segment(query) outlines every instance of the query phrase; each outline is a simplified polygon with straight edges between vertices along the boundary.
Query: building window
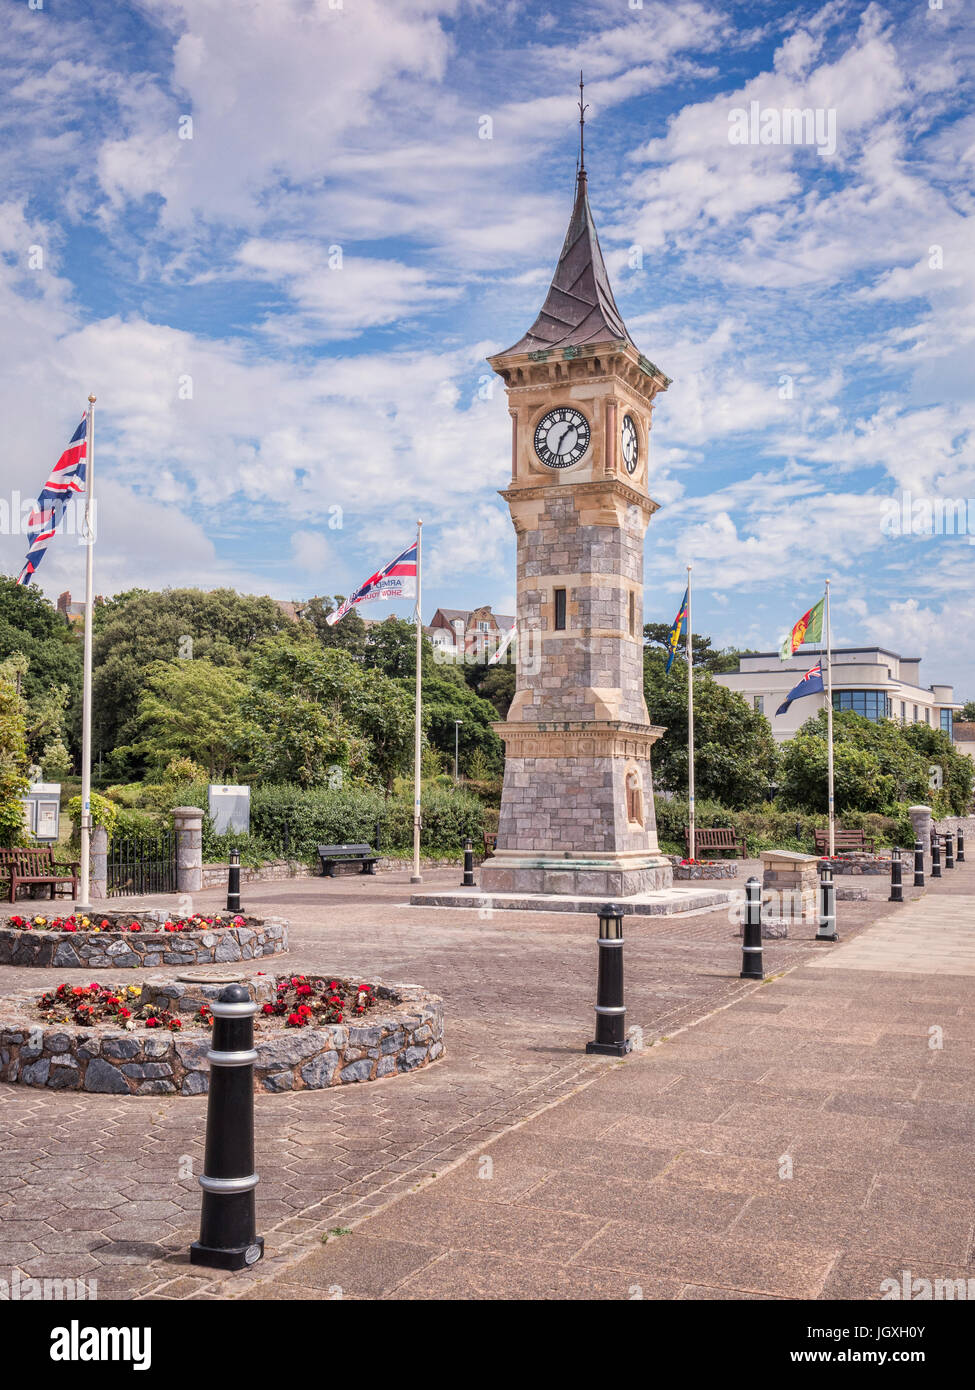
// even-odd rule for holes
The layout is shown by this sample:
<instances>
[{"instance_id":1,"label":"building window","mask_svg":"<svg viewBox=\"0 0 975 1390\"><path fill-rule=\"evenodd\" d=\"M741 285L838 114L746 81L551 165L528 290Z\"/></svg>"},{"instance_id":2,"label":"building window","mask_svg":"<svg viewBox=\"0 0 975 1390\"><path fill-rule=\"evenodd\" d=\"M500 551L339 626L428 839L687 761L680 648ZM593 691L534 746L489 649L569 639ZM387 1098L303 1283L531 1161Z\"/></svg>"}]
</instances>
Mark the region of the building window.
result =
<instances>
[{"instance_id":1,"label":"building window","mask_svg":"<svg viewBox=\"0 0 975 1390\"><path fill-rule=\"evenodd\" d=\"M563 588L554 589L554 626L556 630L566 630L566 590Z\"/></svg>"},{"instance_id":2,"label":"building window","mask_svg":"<svg viewBox=\"0 0 975 1390\"><path fill-rule=\"evenodd\" d=\"M948 737L953 737L953 711L950 709L942 709L940 713L940 728L950 736Z\"/></svg>"},{"instance_id":3,"label":"building window","mask_svg":"<svg viewBox=\"0 0 975 1390\"><path fill-rule=\"evenodd\" d=\"M900 716L902 724L906 724L906 704L903 700L900 703Z\"/></svg>"},{"instance_id":4,"label":"building window","mask_svg":"<svg viewBox=\"0 0 975 1390\"><path fill-rule=\"evenodd\" d=\"M852 690L833 692L833 707L835 711L851 711L875 722L891 716L891 703L885 692L873 690Z\"/></svg>"},{"instance_id":5,"label":"building window","mask_svg":"<svg viewBox=\"0 0 975 1390\"><path fill-rule=\"evenodd\" d=\"M931 723L931 711L930 707L925 707L925 721L929 726Z\"/></svg>"},{"instance_id":6,"label":"building window","mask_svg":"<svg viewBox=\"0 0 975 1390\"><path fill-rule=\"evenodd\" d=\"M918 706L915 704L913 707L913 722L916 723L918 722Z\"/></svg>"},{"instance_id":7,"label":"building window","mask_svg":"<svg viewBox=\"0 0 975 1390\"><path fill-rule=\"evenodd\" d=\"M489 631L489 623L486 621L478 621L477 628L479 632L486 633Z\"/></svg>"},{"instance_id":8,"label":"building window","mask_svg":"<svg viewBox=\"0 0 975 1390\"><path fill-rule=\"evenodd\" d=\"M764 715L764 696L758 695L753 697L753 705L754 711L760 714Z\"/></svg>"},{"instance_id":9,"label":"building window","mask_svg":"<svg viewBox=\"0 0 975 1390\"><path fill-rule=\"evenodd\" d=\"M629 631L631 636L636 635L636 613L635 592L631 590L629 594Z\"/></svg>"}]
</instances>

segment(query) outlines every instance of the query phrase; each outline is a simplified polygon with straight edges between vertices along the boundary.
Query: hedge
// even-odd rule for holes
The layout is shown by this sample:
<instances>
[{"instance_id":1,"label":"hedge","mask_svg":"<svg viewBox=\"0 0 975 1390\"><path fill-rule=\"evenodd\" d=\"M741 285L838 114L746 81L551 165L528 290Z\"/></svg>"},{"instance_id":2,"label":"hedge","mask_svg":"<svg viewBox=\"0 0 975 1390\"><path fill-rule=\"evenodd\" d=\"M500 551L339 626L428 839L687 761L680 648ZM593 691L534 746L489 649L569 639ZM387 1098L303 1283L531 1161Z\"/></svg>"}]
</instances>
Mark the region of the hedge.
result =
<instances>
[{"instance_id":1,"label":"hedge","mask_svg":"<svg viewBox=\"0 0 975 1390\"><path fill-rule=\"evenodd\" d=\"M699 828L730 826L745 838L749 855L753 857L767 849L783 849L806 853L815 853L814 830L828 827L827 814L811 815L771 804L759 810L732 810L715 801L705 799L696 802L695 824ZM906 804L898 807L897 816L848 810L836 818L838 827L845 829L862 829L867 837L874 840L877 847L909 847L915 842ZM668 853L686 854L684 831L688 821L688 804L685 799L656 797L655 802L658 834L661 850ZM796 835L797 822L800 833Z\"/></svg>"}]
</instances>

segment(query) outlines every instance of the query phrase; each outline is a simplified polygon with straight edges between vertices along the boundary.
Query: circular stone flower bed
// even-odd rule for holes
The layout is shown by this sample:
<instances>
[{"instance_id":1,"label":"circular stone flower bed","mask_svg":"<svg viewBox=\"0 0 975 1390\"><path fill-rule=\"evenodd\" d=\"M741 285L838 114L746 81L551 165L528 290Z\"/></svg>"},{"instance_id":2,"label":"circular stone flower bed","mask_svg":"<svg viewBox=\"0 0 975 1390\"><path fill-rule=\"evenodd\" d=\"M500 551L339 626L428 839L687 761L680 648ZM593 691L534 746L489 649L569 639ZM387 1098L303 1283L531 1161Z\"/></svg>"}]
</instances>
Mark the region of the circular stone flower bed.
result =
<instances>
[{"instance_id":1,"label":"circular stone flower bed","mask_svg":"<svg viewBox=\"0 0 975 1390\"><path fill-rule=\"evenodd\" d=\"M210 1006L227 983L185 979L147 979L142 987L91 982L88 986L61 985L39 996L35 990L23 990L0 1001L0 1080L51 1089L139 1095L197 1095L209 1089ZM255 1089L274 1092L310 1089L377 1079L418 1069L443 1055L443 1000L413 985L364 983L357 978L295 976L259 976L243 981L261 1007L255 1018Z\"/></svg>"},{"instance_id":2,"label":"circular stone flower bed","mask_svg":"<svg viewBox=\"0 0 975 1390\"><path fill-rule=\"evenodd\" d=\"M738 874L738 864L735 860L706 861L681 859L675 856L669 856L673 867L673 880L714 880L735 878Z\"/></svg>"},{"instance_id":3,"label":"circular stone flower bed","mask_svg":"<svg viewBox=\"0 0 975 1390\"><path fill-rule=\"evenodd\" d=\"M223 914L176 916L161 908L135 912L102 912L85 914L15 913L0 921L0 963L24 966L91 969L148 967L235 962L260 958L288 951L288 923L282 919Z\"/></svg>"}]
</instances>

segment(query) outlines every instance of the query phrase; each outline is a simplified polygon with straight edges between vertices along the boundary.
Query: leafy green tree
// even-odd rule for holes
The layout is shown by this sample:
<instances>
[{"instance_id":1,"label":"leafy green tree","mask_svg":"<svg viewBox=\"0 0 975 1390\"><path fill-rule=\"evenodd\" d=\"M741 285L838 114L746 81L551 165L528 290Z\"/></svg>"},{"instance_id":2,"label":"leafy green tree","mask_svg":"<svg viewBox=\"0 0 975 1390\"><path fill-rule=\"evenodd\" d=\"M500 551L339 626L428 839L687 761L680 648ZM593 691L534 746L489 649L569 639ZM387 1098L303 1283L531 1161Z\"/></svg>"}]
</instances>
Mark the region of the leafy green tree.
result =
<instances>
[{"instance_id":1,"label":"leafy green tree","mask_svg":"<svg viewBox=\"0 0 975 1390\"><path fill-rule=\"evenodd\" d=\"M0 662L19 654L27 659L18 686L19 692L30 702L41 700L52 690L67 687L67 696L63 706L64 716L59 736L75 752L80 751L82 668L82 644L79 633L71 628L48 600L30 585L17 585L13 579L0 576Z\"/></svg>"},{"instance_id":2,"label":"leafy green tree","mask_svg":"<svg viewBox=\"0 0 975 1390\"><path fill-rule=\"evenodd\" d=\"M496 665L491 666L486 663L464 664L463 671L465 679L478 696L492 704L500 719L505 719L514 696L516 687L516 673L515 666L503 660Z\"/></svg>"},{"instance_id":3,"label":"leafy green tree","mask_svg":"<svg viewBox=\"0 0 975 1390\"><path fill-rule=\"evenodd\" d=\"M423 718L429 744L444 755L445 765L452 770L455 744L455 720L462 721L457 732L460 771L466 771L470 759L476 752L482 756L479 766L488 768L490 775L499 772L503 764L503 744L491 726L499 716L493 705L476 694L467 684L459 666L435 666L433 673L423 682Z\"/></svg>"},{"instance_id":4,"label":"leafy green tree","mask_svg":"<svg viewBox=\"0 0 975 1390\"><path fill-rule=\"evenodd\" d=\"M366 670L346 651L322 648L315 638L286 634L262 644L252 666L252 688L245 702L245 712L251 720L255 764L264 775L308 787L338 785L346 778L378 779L387 789L407 761L412 744L413 708L409 692L377 671Z\"/></svg>"},{"instance_id":5,"label":"leafy green tree","mask_svg":"<svg viewBox=\"0 0 975 1390\"><path fill-rule=\"evenodd\" d=\"M708 635L692 633L693 664L696 670L706 670L713 674L737 670L740 656L748 653L745 649L713 649ZM650 650L660 650L666 655L669 651L671 625L664 623L646 623L644 627L644 643ZM682 636L678 650L686 663L684 638Z\"/></svg>"},{"instance_id":6,"label":"leafy green tree","mask_svg":"<svg viewBox=\"0 0 975 1390\"><path fill-rule=\"evenodd\" d=\"M964 703L961 710L957 716L958 719L966 722L975 721L975 700L969 700Z\"/></svg>"},{"instance_id":7,"label":"leafy green tree","mask_svg":"<svg viewBox=\"0 0 975 1390\"><path fill-rule=\"evenodd\" d=\"M24 703L13 682L0 674L0 845L7 847L23 842L27 838L21 800L28 787L28 760Z\"/></svg>"},{"instance_id":8,"label":"leafy green tree","mask_svg":"<svg viewBox=\"0 0 975 1390\"><path fill-rule=\"evenodd\" d=\"M973 772L970 760L955 751L948 735L927 725L902 726L894 720L873 721L848 711L834 713L834 783L837 809L896 814L905 803L931 803L937 814L965 814L971 798ZM813 811L827 806L827 713L823 709L801 726L795 737L783 746L781 798L784 803Z\"/></svg>"},{"instance_id":9,"label":"leafy green tree","mask_svg":"<svg viewBox=\"0 0 975 1390\"><path fill-rule=\"evenodd\" d=\"M329 625L326 617L336 610L344 600L343 595L313 597L303 608L302 618L312 626L319 641L325 647L342 649L359 658L364 655L367 641L367 627L354 607L337 624Z\"/></svg>"},{"instance_id":10,"label":"leafy green tree","mask_svg":"<svg viewBox=\"0 0 975 1390\"><path fill-rule=\"evenodd\" d=\"M55 781L69 773L71 766L71 758L66 742L66 727L69 686L63 684L37 690L32 698L23 700L28 757L31 764L40 768L45 778ZM29 658L22 652L14 652L0 663L0 671L14 686L17 693L29 688Z\"/></svg>"},{"instance_id":11,"label":"leafy green tree","mask_svg":"<svg viewBox=\"0 0 975 1390\"><path fill-rule=\"evenodd\" d=\"M95 752L114 750L118 744L133 748L139 744L138 709L147 670L155 661L200 660L244 672L259 641L288 627L297 627L270 598L239 595L231 590L172 589L157 593L137 589L95 608L93 704L93 739ZM142 770L131 754L115 758L115 771L133 776Z\"/></svg>"},{"instance_id":12,"label":"leafy green tree","mask_svg":"<svg viewBox=\"0 0 975 1390\"><path fill-rule=\"evenodd\" d=\"M695 742L695 784L697 794L735 808L754 806L767 798L776 773L778 756L770 725L741 695L718 684L705 668L694 681ZM651 757L655 787L678 795L686 793L688 782L688 720L686 663L677 657L668 676L664 674L664 655L659 648L645 651L644 689L651 723L664 726L666 732L654 746Z\"/></svg>"},{"instance_id":13,"label":"leafy green tree","mask_svg":"<svg viewBox=\"0 0 975 1390\"><path fill-rule=\"evenodd\" d=\"M160 773L175 759L187 759L203 768L211 781L226 781L247 757L245 726L241 708L249 687L236 671L201 659L154 662L146 671L138 708L139 750L151 772Z\"/></svg>"},{"instance_id":14,"label":"leafy green tree","mask_svg":"<svg viewBox=\"0 0 975 1390\"><path fill-rule=\"evenodd\" d=\"M391 678L415 680L416 662L416 627L413 622L395 617L390 617L367 628L364 658L367 666L378 669ZM425 634L422 639L421 673L424 684L436 668L433 647Z\"/></svg>"}]
</instances>

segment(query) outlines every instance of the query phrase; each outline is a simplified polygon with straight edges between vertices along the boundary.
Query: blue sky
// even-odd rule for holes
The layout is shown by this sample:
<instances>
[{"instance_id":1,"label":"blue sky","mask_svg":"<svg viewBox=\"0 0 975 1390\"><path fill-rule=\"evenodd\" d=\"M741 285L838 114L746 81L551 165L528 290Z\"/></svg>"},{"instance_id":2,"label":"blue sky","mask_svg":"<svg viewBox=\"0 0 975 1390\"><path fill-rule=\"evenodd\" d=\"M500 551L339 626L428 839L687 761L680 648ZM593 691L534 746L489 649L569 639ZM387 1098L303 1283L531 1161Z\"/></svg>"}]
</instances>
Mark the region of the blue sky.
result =
<instances>
[{"instance_id":1,"label":"blue sky","mask_svg":"<svg viewBox=\"0 0 975 1390\"><path fill-rule=\"evenodd\" d=\"M832 576L836 642L880 644L925 659L922 674L975 698L974 548L968 535L891 535L890 509L972 497L966 518L975 533L973 357L975 118L972 114L975 26L963 0L793 5L619 0L234 0L42 0L0 1L4 35L0 205L0 377L6 426L1 493L31 495L68 439L90 389L97 393L98 591L170 584L228 585L285 599L348 590L408 543L417 515L425 518L425 618L437 604L514 610L514 535L497 489L508 481L509 417L483 358L513 342L532 322L550 280L570 212L575 165L578 69L587 71L589 192L617 299L636 344L674 380L655 408L650 492L662 504L648 531L645 618L669 621L695 563L695 625L719 643L770 649ZM835 152L797 144L732 144L728 114L756 102L762 111L809 107L835 119ZM66 535L51 545L37 580L48 595L82 588L82 549ZM20 569L24 537L0 536L5 571Z\"/></svg>"}]
</instances>

